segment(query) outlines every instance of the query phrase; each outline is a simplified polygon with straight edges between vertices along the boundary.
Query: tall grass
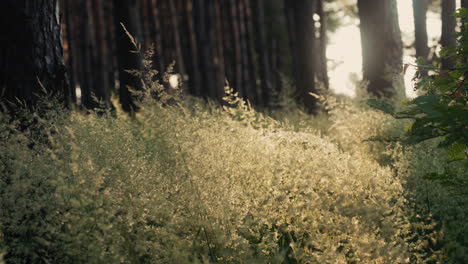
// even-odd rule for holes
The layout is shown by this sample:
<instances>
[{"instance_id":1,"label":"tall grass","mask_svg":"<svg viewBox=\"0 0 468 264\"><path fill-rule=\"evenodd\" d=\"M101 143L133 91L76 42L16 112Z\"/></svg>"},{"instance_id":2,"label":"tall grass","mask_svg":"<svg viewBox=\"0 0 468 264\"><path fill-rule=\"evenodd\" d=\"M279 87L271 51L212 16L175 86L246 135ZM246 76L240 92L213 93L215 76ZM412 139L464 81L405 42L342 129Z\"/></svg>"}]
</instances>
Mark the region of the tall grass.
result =
<instances>
[{"instance_id":1,"label":"tall grass","mask_svg":"<svg viewBox=\"0 0 468 264\"><path fill-rule=\"evenodd\" d=\"M386 143L368 139L399 134L404 125L353 100L338 100L331 96L325 99L330 117L313 118L296 109L289 112L288 116L278 113L267 115L257 112L227 87L226 107L193 99L154 101L150 91L140 104L140 112L131 118L121 115L52 111L47 117L31 116L32 131L39 123L41 134L36 138L30 130L19 131L14 124L6 122L6 116L0 116L0 247L4 249L6 263L468 263L467 197L449 195L442 187L425 180L422 174L443 164L446 154L437 151L431 142L412 148L405 148L394 142ZM146 87L151 90L160 87L147 78Z\"/></svg>"}]
</instances>

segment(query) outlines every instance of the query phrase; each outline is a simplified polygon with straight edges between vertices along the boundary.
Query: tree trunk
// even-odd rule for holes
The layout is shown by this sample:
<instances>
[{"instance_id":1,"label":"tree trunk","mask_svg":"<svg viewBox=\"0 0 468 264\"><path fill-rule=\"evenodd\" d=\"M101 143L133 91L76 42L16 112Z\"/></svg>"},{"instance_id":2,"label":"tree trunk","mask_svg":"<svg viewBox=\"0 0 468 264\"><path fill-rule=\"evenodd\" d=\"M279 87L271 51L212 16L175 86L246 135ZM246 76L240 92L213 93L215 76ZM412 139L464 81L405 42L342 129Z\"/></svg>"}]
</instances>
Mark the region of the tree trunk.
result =
<instances>
[{"instance_id":1,"label":"tree trunk","mask_svg":"<svg viewBox=\"0 0 468 264\"><path fill-rule=\"evenodd\" d=\"M246 39L247 55L246 76L246 82L245 87L251 91L252 95L251 101L253 105L262 105L262 98L260 94L260 88L258 84L257 75L257 69L255 61L255 47L254 32L252 18L251 9L250 5L249 0L244 0L244 17Z\"/></svg>"},{"instance_id":2,"label":"tree trunk","mask_svg":"<svg viewBox=\"0 0 468 264\"><path fill-rule=\"evenodd\" d=\"M359 11L363 61L363 79L369 82L367 89L370 94L378 97L391 98L398 95L400 96L404 95L403 80L400 75L402 63L402 47L401 34L398 22L398 14L396 4L396 0L358 0L358 7Z\"/></svg>"},{"instance_id":3,"label":"tree trunk","mask_svg":"<svg viewBox=\"0 0 468 264\"><path fill-rule=\"evenodd\" d=\"M316 12L319 17L320 26L319 30L318 47L319 53L318 51L317 68L317 78L319 82L323 85L325 89L329 89L329 80L328 76L327 57L326 53L327 45L327 19L326 14L324 11L324 0L317 0L317 10Z\"/></svg>"},{"instance_id":4,"label":"tree trunk","mask_svg":"<svg viewBox=\"0 0 468 264\"><path fill-rule=\"evenodd\" d=\"M118 0L114 0L114 15L117 45L117 57L119 72L119 94L120 102L124 111L128 112L132 112L137 110L133 97L129 88L137 90L141 90L141 80L127 71L128 70L142 70L141 58L141 54L132 52L136 50L136 48L123 28L121 24L123 24L128 31L137 41L141 41L141 29L138 8L136 0L128 0L124 1Z\"/></svg>"},{"instance_id":5,"label":"tree trunk","mask_svg":"<svg viewBox=\"0 0 468 264\"><path fill-rule=\"evenodd\" d=\"M43 94L43 86L49 94L60 96L65 103L65 95L69 95L69 88L63 54L58 1L50 0L33 1L27 0L4 0L2 4L0 19L0 32L3 39L0 43L0 97L2 103L10 102L14 103L19 100L32 107L37 103L38 95Z\"/></svg>"},{"instance_id":6,"label":"tree trunk","mask_svg":"<svg viewBox=\"0 0 468 264\"><path fill-rule=\"evenodd\" d=\"M315 51L315 27L313 18L315 2L314 0L299 0L293 1L285 0L286 15L288 20L289 34L291 45L291 51L293 58L293 64L296 88L295 98L299 104L303 105L308 112L315 113L318 111L318 104L317 99L309 94L310 92L315 93L317 92L315 88L315 64L316 56L314 55Z\"/></svg>"},{"instance_id":7,"label":"tree trunk","mask_svg":"<svg viewBox=\"0 0 468 264\"><path fill-rule=\"evenodd\" d=\"M461 0L461 7L463 8L467 8L468 10L468 0Z\"/></svg>"},{"instance_id":8,"label":"tree trunk","mask_svg":"<svg viewBox=\"0 0 468 264\"><path fill-rule=\"evenodd\" d=\"M154 41L155 56L153 59L154 66L158 71L161 78L166 70L166 64L163 56L162 39L161 35L162 33L160 19L160 15L159 4L157 0L148 0L149 2L148 6L149 6L151 18L151 22L152 22L151 26L152 32L151 30L152 41Z\"/></svg>"},{"instance_id":9,"label":"tree trunk","mask_svg":"<svg viewBox=\"0 0 468 264\"><path fill-rule=\"evenodd\" d=\"M212 82L213 74L210 70L211 69L210 64L211 64L210 43L209 34L207 28L208 27L207 22L208 15L207 12L207 6L205 5L203 0L193 0L194 12L194 18L195 34L197 41L198 52L199 58L199 67L201 75L201 83L202 85L200 93L202 96L209 97L213 94L214 89L214 83Z\"/></svg>"},{"instance_id":10,"label":"tree trunk","mask_svg":"<svg viewBox=\"0 0 468 264\"><path fill-rule=\"evenodd\" d=\"M259 72L260 74L261 90L263 105L265 107L270 107L273 92L272 83L272 79L270 69L270 63L268 55L269 48L266 37L265 27L264 0L259 0L257 1L252 1L252 10L254 14L254 25L256 38L255 41L256 46L256 50L258 57Z\"/></svg>"},{"instance_id":11,"label":"tree trunk","mask_svg":"<svg viewBox=\"0 0 468 264\"><path fill-rule=\"evenodd\" d=\"M416 58L421 58L428 63L429 55L428 39L426 21L426 16L428 8L428 0L413 0L413 9L415 32L415 44ZM422 77L427 76L427 70L421 69L419 71Z\"/></svg>"},{"instance_id":12,"label":"tree trunk","mask_svg":"<svg viewBox=\"0 0 468 264\"><path fill-rule=\"evenodd\" d=\"M94 41L94 30L92 20L93 16L90 17L89 13L91 9L90 0L82 0L79 6L80 21L79 28L80 28L79 35L79 42L81 62L80 65L80 73L81 105L88 109L93 109L97 107L97 104L93 97L95 94L94 90L95 82L95 66L94 62L95 58L94 51L95 46L92 42Z\"/></svg>"},{"instance_id":13,"label":"tree trunk","mask_svg":"<svg viewBox=\"0 0 468 264\"><path fill-rule=\"evenodd\" d=\"M429 53L428 40L426 22L426 16L428 8L428 0L413 0L413 12L414 16L415 36L415 42L416 58L422 58L427 61Z\"/></svg>"},{"instance_id":14,"label":"tree trunk","mask_svg":"<svg viewBox=\"0 0 468 264\"><path fill-rule=\"evenodd\" d=\"M456 34L455 30L456 26L456 18L452 15L455 11L456 7L456 0L442 0L442 33L440 43L443 47L456 47ZM454 62L453 58L441 58L441 69L449 69L453 67L455 62Z\"/></svg>"},{"instance_id":15,"label":"tree trunk","mask_svg":"<svg viewBox=\"0 0 468 264\"><path fill-rule=\"evenodd\" d=\"M116 54L117 47L116 43L116 39L115 32L116 34L114 19L114 9L112 1L105 1L105 19L108 26L108 32L106 42L107 48L109 52L107 57L108 73L111 93L113 92L117 92L116 87L117 74L118 70Z\"/></svg>"},{"instance_id":16,"label":"tree trunk","mask_svg":"<svg viewBox=\"0 0 468 264\"><path fill-rule=\"evenodd\" d=\"M189 76L189 92L194 95L201 96L202 89L201 74L202 74L199 67L199 57L196 33L194 26L193 7L191 0L184 0L184 9L185 27L187 30L187 54L186 58L190 62L185 65L187 65L187 69Z\"/></svg>"},{"instance_id":17,"label":"tree trunk","mask_svg":"<svg viewBox=\"0 0 468 264\"><path fill-rule=\"evenodd\" d=\"M175 56L176 66L175 64L176 73L180 75L179 84L182 89L187 92L187 88L184 82L186 74L187 74L182 52L182 44L179 29L179 18L178 11L175 4L174 0L168 1L171 21L171 31L173 35L173 44L175 52Z\"/></svg>"},{"instance_id":18,"label":"tree trunk","mask_svg":"<svg viewBox=\"0 0 468 264\"><path fill-rule=\"evenodd\" d=\"M211 25L213 26L211 38L212 38L213 52L213 64L216 79L215 88L215 99L221 100L225 96L224 87L226 76L225 71L224 52L224 48L223 41L224 37L222 25L221 0L214 0L212 12L212 21Z\"/></svg>"},{"instance_id":19,"label":"tree trunk","mask_svg":"<svg viewBox=\"0 0 468 264\"><path fill-rule=\"evenodd\" d=\"M67 45L65 60L67 64L67 68L69 69L69 88L70 104L76 104L77 102L76 94L75 92L77 84L77 76L79 75L77 62L75 58L77 57L76 49L75 45L76 41L76 27L74 23L73 3L69 0L64 0L62 6L63 11L65 20L65 30L66 36L65 38Z\"/></svg>"},{"instance_id":20,"label":"tree trunk","mask_svg":"<svg viewBox=\"0 0 468 264\"><path fill-rule=\"evenodd\" d=\"M240 92L240 96L244 96L242 85L242 51L240 31L240 26L239 17L237 14L237 0L229 0L229 17L231 28L232 35L233 55L233 63L234 73L230 81L233 88Z\"/></svg>"},{"instance_id":21,"label":"tree trunk","mask_svg":"<svg viewBox=\"0 0 468 264\"><path fill-rule=\"evenodd\" d=\"M109 53L107 42L108 37L107 24L105 20L104 11L104 0L94 0L93 7L93 13L95 17L94 25L95 29L95 50L96 54L95 63L95 71L96 79L94 91L97 98L106 106L110 105L110 82L108 73L109 69L108 61Z\"/></svg>"}]
</instances>

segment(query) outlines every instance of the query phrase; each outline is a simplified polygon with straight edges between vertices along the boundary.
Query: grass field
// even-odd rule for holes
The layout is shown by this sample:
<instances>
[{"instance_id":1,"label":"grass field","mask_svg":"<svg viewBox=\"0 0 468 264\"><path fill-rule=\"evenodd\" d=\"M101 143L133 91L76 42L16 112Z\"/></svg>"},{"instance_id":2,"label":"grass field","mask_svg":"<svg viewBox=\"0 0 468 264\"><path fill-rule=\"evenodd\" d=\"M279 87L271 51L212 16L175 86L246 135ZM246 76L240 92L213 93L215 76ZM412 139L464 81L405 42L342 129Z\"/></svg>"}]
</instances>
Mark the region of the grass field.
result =
<instances>
[{"instance_id":1,"label":"grass field","mask_svg":"<svg viewBox=\"0 0 468 264\"><path fill-rule=\"evenodd\" d=\"M138 114L133 119L123 114L88 114L60 109L41 116L29 116L31 127L21 132L2 115L0 125L0 247L6 263L468 263L468 200L466 196L450 194L447 189L423 178L425 173L442 169L447 158L444 152L436 148L436 142L425 142L414 147L403 146L396 142L382 142L378 138L401 136L406 124L369 108L360 101L326 97L328 115L312 117L292 106L281 112L261 113L249 108L248 104L231 94L224 107L190 98L166 105L145 99Z\"/></svg>"}]
</instances>

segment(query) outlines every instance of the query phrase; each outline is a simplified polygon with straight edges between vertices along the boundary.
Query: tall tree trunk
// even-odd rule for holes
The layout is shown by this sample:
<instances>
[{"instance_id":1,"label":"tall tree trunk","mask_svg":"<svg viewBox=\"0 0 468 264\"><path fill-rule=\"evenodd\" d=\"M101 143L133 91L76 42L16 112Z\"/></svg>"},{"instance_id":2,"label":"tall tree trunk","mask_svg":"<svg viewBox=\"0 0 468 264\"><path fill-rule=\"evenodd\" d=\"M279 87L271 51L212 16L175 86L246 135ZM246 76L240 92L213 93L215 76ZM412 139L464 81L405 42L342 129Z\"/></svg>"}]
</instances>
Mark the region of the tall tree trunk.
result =
<instances>
[{"instance_id":1,"label":"tall tree trunk","mask_svg":"<svg viewBox=\"0 0 468 264\"><path fill-rule=\"evenodd\" d=\"M402 62L402 47L401 34L398 22L398 14L396 4L396 0L358 0L358 7L359 11L363 61L363 77L368 83L367 91L371 94L378 97L392 98L398 95L400 96L404 95L403 80L399 74L401 70Z\"/></svg>"},{"instance_id":2,"label":"tall tree trunk","mask_svg":"<svg viewBox=\"0 0 468 264\"><path fill-rule=\"evenodd\" d=\"M127 70L142 70L141 58L141 54L131 52L136 50L136 48L121 25L122 23L128 31L137 41L141 41L141 29L137 1L135 0L128 0L124 1L118 0L114 0L114 15L117 45L117 57L119 72L119 94L120 102L124 111L129 112L137 111L134 99L129 88L137 90L141 90L141 81L135 76L127 72Z\"/></svg>"},{"instance_id":3,"label":"tall tree trunk","mask_svg":"<svg viewBox=\"0 0 468 264\"><path fill-rule=\"evenodd\" d=\"M415 42L416 58L422 58L427 62L429 55L428 39L426 21L426 16L428 8L428 0L413 0L413 9L415 32ZM420 72L422 77L427 76L427 71L421 69Z\"/></svg>"},{"instance_id":4,"label":"tall tree trunk","mask_svg":"<svg viewBox=\"0 0 468 264\"><path fill-rule=\"evenodd\" d=\"M319 17L320 26L319 30L318 47L319 53L318 51L317 68L317 78L322 85L323 85L325 89L329 89L329 80L328 76L327 57L326 53L327 45L327 19L326 14L324 10L324 0L317 0L317 8L316 12Z\"/></svg>"},{"instance_id":5,"label":"tall tree trunk","mask_svg":"<svg viewBox=\"0 0 468 264\"><path fill-rule=\"evenodd\" d=\"M241 77L241 81L239 89L242 91L241 94L244 98L255 104L256 100L255 89L249 76L250 66L249 60L250 50L249 52L250 47L249 40L247 25L246 12L246 8L245 1L241 0L236 1L238 21L239 25L239 37L241 52L241 61L240 65Z\"/></svg>"},{"instance_id":6,"label":"tall tree trunk","mask_svg":"<svg viewBox=\"0 0 468 264\"><path fill-rule=\"evenodd\" d=\"M201 74L201 84L203 85L201 91L201 95L206 97L210 97L213 93L214 89L214 84L211 80L214 78L213 73L210 66L211 62L210 45L209 33L207 29L208 25L207 19L208 17L207 10L207 6L205 5L203 0L193 0L194 12L194 24L195 28L199 58L199 67Z\"/></svg>"},{"instance_id":7,"label":"tall tree trunk","mask_svg":"<svg viewBox=\"0 0 468 264\"><path fill-rule=\"evenodd\" d=\"M69 81L70 85L69 92L70 100L71 104L76 104L77 102L76 94L77 78L79 76L77 60L76 61L77 55L75 44L76 44L76 26L74 22L74 14L73 9L74 6L71 0L64 0L62 5L65 21L64 20L65 25L66 39L67 44L66 61L69 74Z\"/></svg>"},{"instance_id":8,"label":"tall tree trunk","mask_svg":"<svg viewBox=\"0 0 468 264\"><path fill-rule=\"evenodd\" d=\"M293 58L296 89L295 97L299 104L303 105L309 113L316 113L318 110L318 104L317 99L309 94L310 92L315 93L317 92L315 86L315 62L316 58L315 53L315 27L313 17L315 4L315 0L299 0L293 1L285 0L286 15L288 20L289 34L291 45L291 51Z\"/></svg>"},{"instance_id":9,"label":"tall tree trunk","mask_svg":"<svg viewBox=\"0 0 468 264\"><path fill-rule=\"evenodd\" d=\"M415 35L415 43L416 57L418 58L422 57L425 60L427 60L429 54L428 39L426 21L426 16L428 8L428 0L413 0L413 13L414 17Z\"/></svg>"},{"instance_id":10,"label":"tall tree trunk","mask_svg":"<svg viewBox=\"0 0 468 264\"><path fill-rule=\"evenodd\" d=\"M291 71L292 70L291 63L292 58L291 54L290 45L288 38L288 28L287 17L285 15L285 1L281 0L269 0L264 2L265 6L265 12L267 39L267 43L269 43L268 56L270 59L270 69L272 81L273 91L270 105L276 108L280 107L282 102L280 102L283 86L283 81L284 77L292 76Z\"/></svg>"},{"instance_id":11,"label":"tall tree trunk","mask_svg":"<svg viewBox=\"0 0 468 264\"><path fill-rule=\"evenodd\" d=\"M152 32L151 33L152 37L152 41L154 41L155 57L153 58L154 62L154 66L158 71L161 78L164 73L166 65L163 54L162 37L161 38L162 32L160 20L159 0L149 0L149 6L152 24L151 25Z\"/></svg>"},{"instance_id":12,"label":"tall tree trunk","mask_svg":"<svg viewBox=\"0 0 468 264\"><path fill-rule=\"evenodd\" d=\"M95 18L94 24L95 28L95 49L96 55L95 62L96 78L95 89L94 89L97 99L104 103L104 106L108 106L110 103L110 83L108 71L109 71L109 67L108 62L109 52L107 42L108 36L107 24L105 20L104 11L104 0L94 0L93 7L93 14Z\"/></svg>"},{"instance_id":13,"label":"tall tree trunk","mask_svg":"<svg viewBox=\"0 0 468 264\"><path fill-rule=\"evenodd\" d=\"M105 20L108 27L108 32L106 42L107 48L109 52L107 58L108 72L110 89L110 93L118 91L116 90L117 70L118 72L116 53L116 38L115 33L116 31L114 27L114 9L112 1L104 1L105 13Z\"/></svg>"},{"instance_id":14,"label":"tall tree trunk","mask_svg":"<svg viewBox=\"0 0 468 264\"><path fill-rule=\"evenodd\" d=\"M193 7L192 0L184 0L184 9L185 27L187 30L187 55L186 57L189 62L187 64L187 68L189 76L189 92L194 95L201 96L202 91L201 72L199 66L199 57L196 33L194 25Z\"/></svg>"},{"instance_id":15,"label":"tall tree trunk","mask_svg":"<svg viewBox=\"0 0 468 264\"><path fill-rule=\"evenodd\" d=\"M253 105L262 105L262 98L260 94L260 88L258 84L257 75L257 68L255 60L255 46L254 33L251 10L249 0L244 0L244 16L245 30L247 53L246 52L247 60L247 65L245 66L246 74L246 79L245 87L251 91L252 96L251 100Z\"/></svg>"},{"instance_id":16,"label":"tall tree trunk","mask_svg":"<svg viewBox=\"0 0 468 264\"><path fill-rule=\"evenodd\" d=\"M265 27L264 0L259 0L257 1L252 1L252 10L254 14L254 24L256 39L255 38L256 49L256 53L257 51L261 86L261 90L263 105L265 107L269 107L271 103L272 94L273 94L272 82L272 78L270 70L270 63L268 55L269 48L266 37Z\"/></svg>"},{"instance_id":17,"label":"tall tree trunk","mask_svg":"<svg viewBox=\"0 0 468 264\"><path fill-rule=\"evenodd\" d=\"M234 62L233 63L234 73L232 77L231 84L240 94L242 97L245 96L242 87L242 45L240 33L240 26L239 17L237 14L237 0L229 0L229 17L231 28L232 36L233 54L233 58Z\"/></svg>"},{"instance_id":18,"label":"tall tree trunk","mask_svg":"<svg viewBox=\"0 0 468 264\"><path fill-rule=\"evenodd\" d=\"M461 7L464 8L468 9L468 0L461 0Z\"/></svg>"},{"instance_id":19,"label":"tall tree trunk","mask_svg":"<svg viewBox=\"0 0 468 264\"><path fill-rule=\"evenodd\" d=\"M0 34L4 40L0 42L0 96L1 102L14 102L18 99L33 107L37 102L39 94L43 94L43 86L49 94L60 95L65 102L65 95L69 95L69 88L65 63L63 57L63 51L58 0L4 0L2 4L0 19Z\"/></svg>"},{"instance_id":20,"label":"tall tree trunk","mask_svg":"<svg viewBox=\"0 0 468 264\"><path fill-rule=\"evenodd\" d=\"M93 99L95 82L95 77L94 60L95 56L93 54L94 50L94 46L92 42L94 38L93 34L94 30L92 26L92 15L91 18L89 14L90 8L90 0L82 0L79 7L80 15L80 26L79 36L80 46L80 55L81 59L80 68L81 68L80 73L81 105L88 109L94 109L97 105L95 100Z\"/></svg>"},{"instance_id":21,"label":"tall tree trunk","mask_svg":"<svg viewBox=\"0 0 468 264\"><path fill-rule=\"evenodd\" d=\"M173 43L175 52L175 56L176 66L175 64L176 73L180 75L179 81L179 85L187 92L187 87L184 83L185 78L186 74L186 68L182 52L182 45L180 33L179 28L179 13L176 7L174 0L168 1L171 21L171 31L173 35Z\"/></svg>"},{"instance_id":22,"label":"tall tree trunk","mask_svg":"<svg viewBox=\"0 0 468 264\"><path fill-rule=\"evenodd\" d=\"M440 43L443 47L450 47L448 46L455 47L456 45L456 34L455 30L456 26L456 18L452 15L455 11L456 7L456 0L443 0L442 3L442 33ZM441 58L441 69L448 69L452 68L455 62L454 62L453 58Z\"/></svg>"},{"instance_id":23,"label":"tall tree trunk","mask_svg":"<svg viewBox=\"0 0 468 264\"><path fill-rule=\"evenodd\" d=\"M225 71L224 52L224 48L223 41L224 37L222 25L221 0L214 0L211 19L212 19L211 24L213 28L211 35L213 48L213 61L212 65L216 68L214 69L216 82L215 85L215 99L221 100L225 95L224 91L224 87L226 76Z\"/></svg>"},{"instance_id":24,"label":"tall tree trunk","mask_svg":"<svg viewBox=\"0 0 468 264\"><path fill-rule=\"evenodd\" d=\"M153 42L152 38L152 34L151 34L154 29L152 28L151 21L151 11L149 3L149 1L145 0L140 0L140 12L142 20L141 23L142 25L143 45L144 50L147 50L152 43Z\"/></svg>"}]
</instances>

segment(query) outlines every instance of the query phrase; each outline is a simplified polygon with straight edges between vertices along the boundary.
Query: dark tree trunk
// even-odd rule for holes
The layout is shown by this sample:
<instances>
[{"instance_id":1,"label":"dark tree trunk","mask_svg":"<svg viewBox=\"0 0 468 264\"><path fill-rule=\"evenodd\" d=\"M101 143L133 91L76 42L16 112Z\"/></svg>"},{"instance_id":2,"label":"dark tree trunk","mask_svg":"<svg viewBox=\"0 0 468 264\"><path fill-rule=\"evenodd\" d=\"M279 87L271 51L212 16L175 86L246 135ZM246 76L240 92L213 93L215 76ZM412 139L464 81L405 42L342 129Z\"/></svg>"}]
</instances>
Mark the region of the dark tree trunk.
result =
<instances>
[{"instance_id":1,"label":"dark tree trunk","mask_svg":"<svg viewBox=\"0 0 468 264\"><path fill-rule=\"evenodd\" d=\"M246 52L247 60L247 64L245 67L246 76L246 80L245 87L250 90L252 95L251 99L252 105L262 105L262 98L260 94L260 88L258 84L257 77L257 66L255 62L255 55L256 57L255 49L255 45L253 24L252 19L251 8L248 0L244 0L244 20L246 32L245 31L246 37L245 42L246 40L247 54Z\"/></svg>"},{"instance_id":2,"label":"dark tree trunk","mask_svg":"<svg viewBox=\"0 0 468 264\"><path fill-rule=\"evenodd\" d=\"M293 58L296 89L295 97L299 104L303 105L309 113L316 113L318 109L317 99L309 94L311 92L316 94L315 81L315 63L316 57L314 53L316 45L315 40L315 27L313 18L315 2L314 0L299 0L293 1L285 0L286 15L288 20L289 34L291 45L291 51Z\"/></svg>"},{"instance_id":3,"label":"dark tree trunk","mask_svg":"<svg viewBox=\"0 0 468 264\"><path fill-rule=\"evenodd\" d=\"M157 9L158 17L160 25L161 39L161 51L158 55L163 58L166 67L176 61L175 33L173 32L172 21L172 14L170 8L170 2L175 0L170 1L164 0L157 0Z\"/></svg>"},{"instance_id":4,"label":"dark tree trunk","mask_svg":"<svg viewBox=\"0 0 468 264\"><path fill-rule=\"evenodd\" d=\"M69 74L69 82L70 86L69 90L70 104L77 104L76 92L77 80L77 76L79 76L77 60L76 61L77 53L75 45L76 41L76 30L74 22L74 15L73 11L74 7L72 1L68 0L64 0L62 6L65 22L65 31L66 35L65 39L67 44L66 47L65 58Z\"/></svg>"},{"instance_id":5,"label":"dark tree trunk","mask_svg":"<svg viewBox=\"0 0 468 264\"><path fill-rule=\"evenodd\" d=\"M151 33L152 37L152 41L154 42L155 55L153 63L154 63L154 67L159 71L160 78L166 70L166 65L163 54L162 41L162 36L161 38L162 33L160 19L160 13L158 0L149 0L149 6L152 24L151 25L152 32Z\"/></svg>"},{"instance_id":6,"label":"dark tree trunk","mask_svg":"<svg viewBox=\"0 0 468 264\"><path fill-rule=\"evenodd\" d=\"M113 5L112 1L105 1L104 4L105 9L104 10L105 20L108 27L108 33L106 36L106 46L108 50L107 63L108 67L109 85L110 93L116 93L116 85L118 66L117 68L116 47L116 41L114 23L113 10Z\"/></svg>"},{"instance_id":7,"label":"dark tree trunk","mask_svg":"<svg viewBox=\"0 0 468 264\"><path fill-rule=\"evenodd\" d=\"M180 75L179 81L179 85L185 90L188 88L183 84L186 74L186 69L184 59L183 59L181 38L179 30L179 13L176 7L174 0L171 1L168 1L171 21L171 30L173 37L173 44L175 52L175 56L176 66L175 64L176 73Z\"/></svg>"},{"instance_id":8,"label":"dark tree trunk","mask_svg":"<svg viewBox=\"0 0 468 264\"><path fill-rule=\"evenodd\" d=\"M95 29L95 50L96 54L95 63L95 71L96 79L94 91L97 98L99 100L106 106L110 105L110 92L109 67L108 62L109 52L107 42L108 36L107 24L105 20L104 11L104 0L94 0L93 7L93 14L95 18L94 25Z\"/></svg>"},{"instance_id":9,"label":"dark tree trunk","mask_svg":"<svg viewBox=\"0 0 468 264\"><path fill-rule=\"evenodd\" d=\"M266 37L265 27L264 0L260 0L256 1L252 1L252 10L254 14L255 35L256 35L255 43L256 45L256 50L258 57L259 72L260 74L261 90L263 105L265 107L269 107L271 103L271 100L273 92L272 83L272 79L270 70L270 66L271 62L269 61L268 52L269 48Z\"/></svg>"},{"instance_id":10,"label":"dark tree trunk","mask_svg":"<svg viewBox=\"0 0 468 264\"><path fill-rule=\"evenodd\" d=\"M468 8L468 0L461 0L461 7L464 8Z\"/></svg>"},{"instance_id":11,"label":"dark tree trunk","mask_svg":"<svg viewBox=\"0 0 468 264\"><path fill-rule=\"evenodd\" d=\"M359 11L363 61L363 79L369 82L367 89L370 94L379 97L391 98L398 95L403 95L403 81L400 75L402 63L402 47L401 34L398 22L398 16L396 4L396 0L358 0L358 7Z\"/></svg>"},{"instance_id":12,"label":"dark tree trunk","mask_svg":"<svg viewBox=\"0 0 468 264\"><path fill-rule=\"evenodd\" d=\"M453 15L456 9L456 0L442 0L442 33L440 43L443 47L450 47L448 46L455 47L456 45L456 34L455 30L456 26L456 19ZM441 69L449 69L453 67L454 63L453 58L441 58Z\"/></svg>"},{"instance_id":13,"label":"dark tree trunk","mask_svg":"<svg viewBox=\"0 0 468 264\"><path fill-rule=\"evenodd\" d=\"M251 81L249 77L249 48L248 35L246 19L246 10L245 1L241 0L236 1L238 21L239 23L239 38L241 50L241 61L240 65L241 77L241 81L239 89L242 91L241 94L244 98L249 100L255 104L255 92L252 86Z\"/></svg>"},{"instance_id":14,"label":"dark tree trunk","mask_svg":"<svg viewBox=\"0 0 468 264\"><path fill-rule=\"evenodd\" d=\"M195 33L193 11L193 6L190 0L184 0L184 11L185 23L187 31L187 55L186 57L189 62L187 66L189 77L189 92L194 95L201 96L202 91L201 72L199 66L199 55L198 50L197 39Z\"/></svg>"},{"instance_id":15,"label":"dark tree trunk","mask_svg":"<svg viewBox=\"0 0 468 264\"><path fill-rule=\"evenodd\" d=\"M150 13L151 13L151 10L149 5L149 1L145 0L140 0L140 12L142 20L141 21L142 28L143 44L143 49L146 50L149 48L153 41L152 38L153 35L151 34L154 29L153 29L151 25L151 21L150 21L152 17Z\"/></svg>"},{"instance_id":16,"label":"dark tree trunk","mask_svg":"<svg viewBox=\"0 0 468 264\"><path fill-rule=\"evenodd\" d=\"M326 14L324 10L324 0L317 0L317 8L316 12L319 17L320 26L319 30L318 47L319 53L318 51L317 68L317 78L322 85L323 85L325 89L329 89L329 80L328 76L327 57L326 53L327 45L327 19Z\"/></svg>"},{"instance_id":17,"label":"dark tree trunk","mask_svg":"<svg viewBox=\"0 0 468 264\"><path fill-rule=\"evenodd\" d=\"M223 41L224 37L222 25L221 0L214 0L211 19L212 31L211 36L212 42L213 48L214 46L213 53L212 64L214 68L215 76L215 98L220 100L225 96L224 89L225 80L226 76L225 73L224 52L224 48Z\"/></svg>"},{"instance_id":18,"label":"dark tree trunk","mask_svg":"<svg viewBox=\"0 0 468 264\"><path fill-rule=\"evenodd\" d=\"M94 88L95 82L95 76L94 61L95 57L93 53L95 44L93 44L94 38L93 34L94 30L92 26L92 16L88 13L91 9L90 4L90 0L82 0L79 6L80 15L79 20L80 24L79 25L80 30L79 33L80 61L80 74L81 105L88 109L93 109L97 107L97 102L93 99L93 95L95 96Z\"/></svg>"},{"instance_id":19,"label":"dark tree trunk","mask_svg":"<svg viewBox=\"0 0 468 264\"><path fill-rule=\"evenodd\" d=\"M208 16L207 11L207 7L202 0L193 0L194 12L194 18L195 34L197 41L198 52L199 58L199 67L201 75L201 85L202 83L201 91L201 95L207 97L211 96L214 90L214 83L212 82L213 74L210 70L211 69L210 64L211 64L210 43L207 21Z\"/></svg>"},{"instance_id":20,"label":"dark tree trunk","mask_svg":"<svg viewBox=\"0 0 468 264\"><path fill-rule=\"evenodd\" d=\"M236 22L231 20L230 15L230 5L231 5L230 1L221 1L220 5L221 23L221 29L223 33L223 37L222 41L224 62L225 76L226 80L232 85L233 78L235 75L235 68L234 47L237 43L233 43L233 39L232 24Z\"/></svg>"},{"instance_id":21,"label":"dark tree trunk","mask_svg":"<svg viewBox=\"0 0 468 264\"><path fill-rule=\"evenodd\" d=\"M428 40L426 21L426 16L428 8L428 0L413 0L413 12L414 16L415 34L415 43L416 57L420 59L420 57L427 61L429 53Z\"/></svg>"},{"instance_id":22,"label":"dark tree trunk","mask_svg":"<svg viewBox=\"0 0 468 264\"><path fill-rule=\"evenodd\" d=\"M58 1L54 0L4 0L2 4L0 19L0 34L4 40L0 42L0 96L1 102L17 102L17 98L33 107L37 103L38 95L43 93L43 86L51 95L59 95L66 103L65 96L70 94L63 54Z\"/></svg>"},{"instance_id":23,"label":"dark tree trunk","mask_svg":"<svg viewBox=\"0 0 468 264\"><path fill-rule=\"evenodd\" d=\"M232 86L238 91L239 91L241 96L244 96L242 85L242 51L240 31L240 26L239 17L237 14L237 0L229 0L229 17L231 28L232 35L233 55L233 64L234 72L231 80L230 81Z\"/></svg>"},{"instance_id":24,"label":"dark tree trunk","mask_svg":"<svg viewBox=\"0 0 468 264\"><path fill-rule=\"evenodd\" d=\"M269 0L264 2L266 23L265 26L267 34L267 43L269 43L268 56L270 59L270 68L273 90L272 98L270 100L270 105L276 108L281 106L280 98L283 88L283 77L288 77L292 76L291 71L292 70L291 63L292 55L291 57L290 43L288 39L288 29L287 18L285 15L285 6L284 8L285 1L281 0Z\"/></svg>"},{"instance_id":25,"label":"dark tree trunk","mask_svg":"<svg viewBox=\"0 0 468 264\"><path fill-rule=\"evenodd\" d=\"M141 30L139 13L136 0L128 0L124 1L118 0L114 0L114 24L116 32L117 48L117 56L119 76L119 94L120 102L124 111L129 112L137 111L134 99L129 88L137 90L141 90L141 83L140 79L130 73L126 70L142 70L141 58L141 54L133 52L136 48L121 25L122 23L128 31L138 42L142 40L140 30Z\"/></svg>"}]
</instances>

